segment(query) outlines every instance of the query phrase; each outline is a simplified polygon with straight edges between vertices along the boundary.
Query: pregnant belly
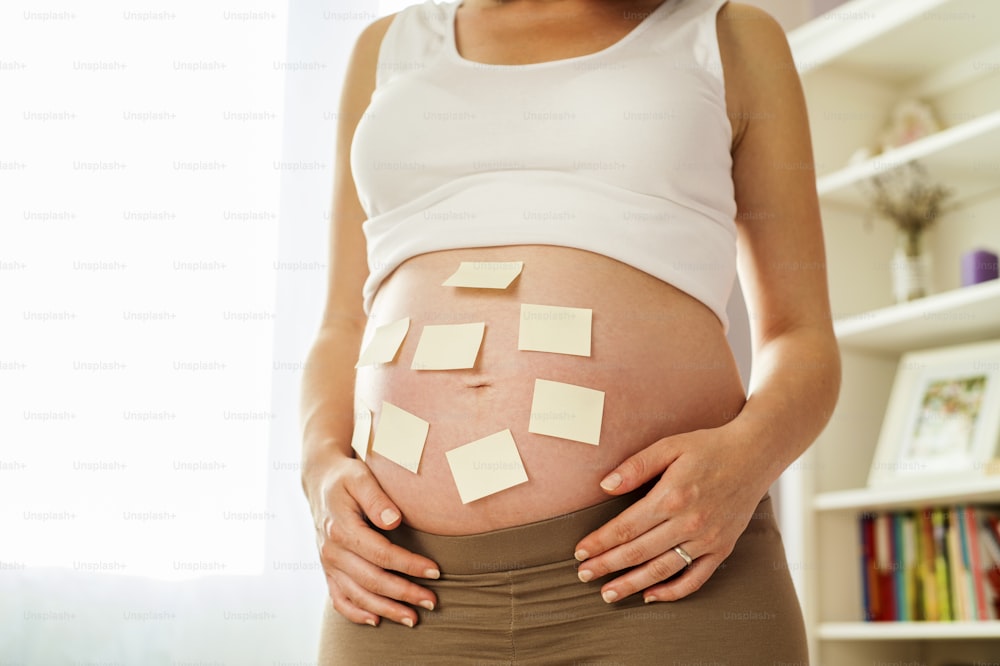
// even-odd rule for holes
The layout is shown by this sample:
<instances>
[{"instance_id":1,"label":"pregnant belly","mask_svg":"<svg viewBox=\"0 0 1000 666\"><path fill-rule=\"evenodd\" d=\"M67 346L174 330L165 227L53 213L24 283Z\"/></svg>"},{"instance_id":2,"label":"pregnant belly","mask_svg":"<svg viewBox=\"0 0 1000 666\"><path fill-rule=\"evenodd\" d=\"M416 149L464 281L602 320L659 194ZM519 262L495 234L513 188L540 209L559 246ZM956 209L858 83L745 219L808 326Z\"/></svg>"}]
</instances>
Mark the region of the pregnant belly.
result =
<instances>
[{"instance_id":1,"label":"pregnant belly","mask_svg":"<svg viewBox=\"0 0 1000 666\"><path fill-rule=\"evenodd\" d=\"M611 259L584 251L552 246L518 246L441 251L417 256L404 263L383 284L373 304L366 341L377 327L409 316L410 327L394 362L358 368L355 391L358 402L372 411L376 442L386 402L429 423L416 471L373 449L366 461L383 488L400 507L405 522L423 531L451 535L476 533L546 519L609 499L599 487L600 479L630 455L670 434L721 425L737 415L745 400L740 378L718 318L700 302L654 277ZM517 349L522 304L591 309L591 355L587 356ZM413 370L411 365L424 325L485 323L481 346L471 370ZM440 284L463 262L525 262L520 276L505 290L445 287ZM508 430L517 458L477 465L475 457L453 471L447 452ZM557 394L541 412L537 402L531 420L537 379L603 393L603 405L579 411ZM592 418L596 410L600 415L597 444L540 433ZM465 503L455 473L491 484L492 472L500 473L510 486L470 501L467 493L478 481L466 481ZM490 439L493 450L504 445ZM591 399L599 394L583 391Z\"/></svg>"}]
</instances>

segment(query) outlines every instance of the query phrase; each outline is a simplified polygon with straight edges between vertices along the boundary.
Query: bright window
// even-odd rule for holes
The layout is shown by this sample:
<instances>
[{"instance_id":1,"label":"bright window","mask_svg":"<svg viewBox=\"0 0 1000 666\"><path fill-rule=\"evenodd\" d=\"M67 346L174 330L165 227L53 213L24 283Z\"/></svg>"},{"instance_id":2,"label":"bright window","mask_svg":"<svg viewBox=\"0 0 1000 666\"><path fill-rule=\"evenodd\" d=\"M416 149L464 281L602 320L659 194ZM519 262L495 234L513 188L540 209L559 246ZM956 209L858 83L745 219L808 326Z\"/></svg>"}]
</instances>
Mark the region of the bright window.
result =
<instances>
[{"instance_id":1,"label":"bright window","mask_svg":"<svg viewBox=\"0 0 1000 666\"><path fill-rule=\"evenodd\" d=\"M23 63L23 69L3 71L5 132L0 177L0 293L0 399L0 561L12 566L52 566L164 578L257 573L263 568L267 469L278 218L280 180L303 166L281 162L284 77L302 75L309 63L285 63L286 15L267 2L231 4L182 0L151 11L109 1L61 11L25 10L1 59Z\"/></svg>"}]
</instances>

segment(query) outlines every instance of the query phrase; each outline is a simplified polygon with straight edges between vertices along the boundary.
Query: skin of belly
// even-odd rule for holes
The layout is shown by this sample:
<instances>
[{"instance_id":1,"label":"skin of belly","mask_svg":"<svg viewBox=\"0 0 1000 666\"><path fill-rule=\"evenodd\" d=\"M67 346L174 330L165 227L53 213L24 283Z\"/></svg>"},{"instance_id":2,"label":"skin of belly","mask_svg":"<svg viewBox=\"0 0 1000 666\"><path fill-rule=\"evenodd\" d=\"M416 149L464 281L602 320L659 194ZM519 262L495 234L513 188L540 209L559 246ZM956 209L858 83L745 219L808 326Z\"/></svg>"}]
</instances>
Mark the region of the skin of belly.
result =
<instances>
[{"instance_id":1,"label":"skin of belly","mask_svg":"<svg viewBox=\"0 0 1000 666\"><path fill-rule=\"evenodd\" d=\"M401 509L404 522L421 531L450 535L477 533L547 519L610 499L598 485L602 478L630 455L671 434L722 425L732 419L744 405L745 397L737 368L718 318L701 302L658 279L618 261L591 252L555 246L527 245L438 251L406 260L382 285L374 301L367 330L408 316L412 322L395 362L357 369L355 397L372 411L375 430L384 400L431 423L417 475L373 451L366 460L383 489ZM600 442L597 446L527 432L535 378L569 383L606 392ZM444 452L506 429L512 431L529 481L463 505ZM517 350L521 303L586 308L593 310L591 357ZM472 370L420 371L409 368L423 325L485 322L485 334L475 366ZM505 290L444 287L440 284L457 269L460 261L524 261L523 273Z\"/></svg>"}]
</instances>

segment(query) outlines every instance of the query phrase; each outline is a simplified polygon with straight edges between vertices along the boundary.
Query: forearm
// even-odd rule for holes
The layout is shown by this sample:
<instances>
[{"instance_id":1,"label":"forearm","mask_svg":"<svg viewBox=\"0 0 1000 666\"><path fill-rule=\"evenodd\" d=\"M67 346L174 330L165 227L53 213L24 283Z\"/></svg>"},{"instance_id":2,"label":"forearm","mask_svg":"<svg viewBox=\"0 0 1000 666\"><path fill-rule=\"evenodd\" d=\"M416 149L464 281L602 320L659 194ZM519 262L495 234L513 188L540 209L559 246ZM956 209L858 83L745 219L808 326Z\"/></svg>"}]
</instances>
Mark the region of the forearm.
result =
<instances>
[{"instance_id":1,"label":"forearm","mask_svg":"<svg viewBox=\"0 0 1000 666\"><path fill-rule=\"evenodd\" d=\"M300 418L302 429L302 481L304 490L310 501L314 483L331 461L339 457L352 457L351 444L354 420L354 365L357 360L364 322L345 319L336 324L325 326L320 332L305 362L301 387Z\"/></svg>"},{"instance_id":2,"label":"forearm","mask_svg":"<svg viewBox=\"0 0 1000 666\"><path fill-rule=\"evenodd\" d=\"M738 430L740 441L748 444L735 460L746 466L763 487L768 487L810 446L828 422L838 397L840 384L840 356L835 339L828 330L803 326L774 337L759 346L754 357L750 394L745 406L730 425Z\"/></svg>"}]
</instances>

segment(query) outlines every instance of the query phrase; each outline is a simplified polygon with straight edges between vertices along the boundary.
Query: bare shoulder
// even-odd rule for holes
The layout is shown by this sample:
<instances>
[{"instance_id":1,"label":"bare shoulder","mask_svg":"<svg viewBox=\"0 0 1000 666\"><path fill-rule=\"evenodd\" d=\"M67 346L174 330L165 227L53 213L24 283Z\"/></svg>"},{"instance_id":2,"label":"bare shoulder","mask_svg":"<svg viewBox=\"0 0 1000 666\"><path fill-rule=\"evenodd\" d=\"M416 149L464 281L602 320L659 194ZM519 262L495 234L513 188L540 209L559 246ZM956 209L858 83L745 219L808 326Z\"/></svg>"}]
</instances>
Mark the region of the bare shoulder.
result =
<instances>
[{"instance_id":1,"label":"bare shoulder","mask_svg":"<svg viewBox=\"0 0 1000 666\"><path fill-rule=\"evenodd\" d=\"M363 29L356 40L352 54L350 68L356 71L360 70L373 76L376 68L380 48L387 31L395 18L397 14L391 14L375 20Z\"/></svg>"},{"instance_id":2,"label":"bare shoulder","mask_svg":"<svg viewBox=\"0 0 1000 666\"><path fill-rule=\"evenodd\" d=\"M356 40L348 64L341 99L342 118L350 121L342 124L342 130L353 134L353 129L369 102L375 88L379 54L382 42L396 14L391 14L374 21L364 28ZM347 142L342 145L349 145L349 137L340 137Z\"/></svg>"},{"instance_id":3,"label":"bare shoulder","mask_svg":"<svg viewBox=\"0 0 1000 666\"><path fill-rule=\"evenodd\" d=\"M717 17L717 32L726 86L727 101L736 136L741 136L749 120L760 115L762 107L767 107L771 114L777 101L797 97L801 86L791 51L783 28L769 13L755 6L736 2L728 2L720 10Z\"/></svg>"},{"instance_id":4,"label":"bare shoulder","mask_svg":"<svg viewBox=\"0 0 1000 666\"><path fill-rule=\"evenodd\" d=\"M383 38L389 27L395 18L397 14L393 13L379 18L372 22L364 28L358 39L358 46L367 50L373 49L377 52Z\"/></svg>"},{"instance_id":5,"label":"bare shoulder","mask_svg":"<svg viewBox=\"0 0 1000 666\"><path fill-rule=\"evenodd\" d=\"M727 2L719 11L717 19L717 30L721 45L729 47L740 56L751 58L771 58L776 59L791 58L784 30L775 18L762 9L752 5L736 2Z\"/></svg>"}]
</instances>

